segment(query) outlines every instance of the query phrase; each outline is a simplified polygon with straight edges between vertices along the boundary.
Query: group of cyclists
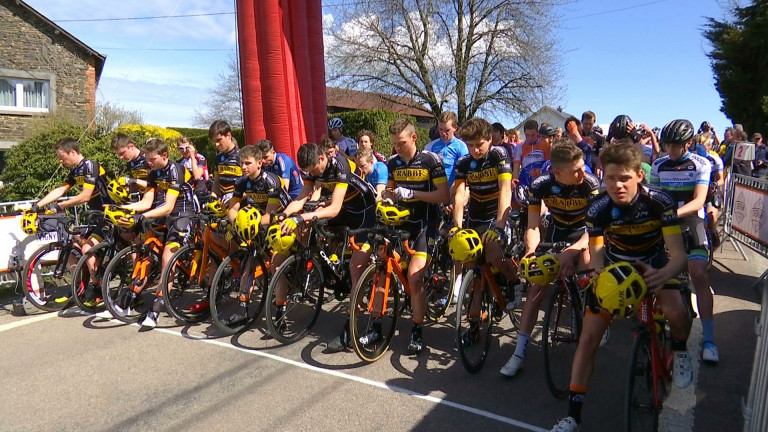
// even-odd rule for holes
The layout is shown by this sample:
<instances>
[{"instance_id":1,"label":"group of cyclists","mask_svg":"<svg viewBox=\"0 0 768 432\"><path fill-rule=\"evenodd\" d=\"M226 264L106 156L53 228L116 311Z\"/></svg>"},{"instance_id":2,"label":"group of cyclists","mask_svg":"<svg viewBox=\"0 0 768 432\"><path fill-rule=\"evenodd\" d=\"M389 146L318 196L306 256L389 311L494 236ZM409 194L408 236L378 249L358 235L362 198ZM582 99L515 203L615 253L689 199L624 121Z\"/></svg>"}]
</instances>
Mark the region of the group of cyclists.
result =
<instances>
[{"instance_id":1,"label":"group of cyclists","mask_svg":"<svg viewBox=\"0 0 768 432\"><path fill-rule=\"evenodd\" d=\"M315 220L326 220L329 229L372 229L379 224L377 210L389 206L405 212L397 227L406 233L412 252L405 271L410 289L412 324L408 350L415 355L425 349L424 327L426 307L425 274L437 237L446 236L452 257L478 257L470 252L482 250L486 260L510 282L527 276L525 269L501 247L509 236L510 213L527 207L527 217L519 223L525 257L534 256L540 243L566 242L568 246L551 258L557 263L549 281L589 269L596 278L606 268L615 284L611 289L623 299L617 304L587 292L587 305L571 374L568 412L552 431L576 431L581 424L581 410L593 371L597 350L605 341L611 319L624 315L648 291L659 297L670 329L674 361L673 382L681 389L692 382L691 356L687 343L692 321L679 291L660 289L686 269L690 274L704 331L699 354L705 362L718 363L719 355L714 341L713 304L706 267L710 222L716 217L718 184L722 185L722 160L708 151L701 157L694 149L699 144L711 148L711 138L698 134L689 120L672 120L657 133L623 115L615 117L605 138L595 125L595 114L588 111L580 118L566 119L560 139L554 126L526 120L521 143L511 142L502 125L473 117L459 126L456 113L443 112L437 120L437 137L422 150L417 147L417 127L407 118L398 119L389 128L394 152L388 159L373 149L374 133L363 130L354 139L344 136L342 119L329 119L329 138L299 146L295 163L289 155L277 152L266 139L240 148L227 122L215 121L208 130L217 150L210 184L208 162L186 138L176 143L183 156L179 161L170 161L168 144L155 137L138 146L128 137L117 133L112 142L113 152L125 162L127 175L111 182L100 165L80 153L77 140L65 137L54 146L60 163L71 170L64 183L35 203L29 212L56 211L84 204L97 211L118 203L125 213L119 220L123 240L137 241L138 227L149 220L167 226L160 265L166 267L172 254L189 238L197 214L212 201L227 210L221 214L238 234L269 230L268 241L273 242L270 271L275 272L292 253L281 240L304 241L305 227ZM530 284L524 302L514 353L499 373L512 378L523 366L527 347L549 284ZM374 251L361 235L348 261L351 286L355 287ZM90 218L88 231L76 239L83 254L102 239L107 222L103 215ZM153 328L166 305L158 285L152 306L140 325ZM332 353L349 349L352 344L349 319L327 347ZM287 280L278 280L272 313L282 315L289 302ZM97 304L101 282L96 263L90 261L89 304ZM240 246L231 235L215 234L212 240L231 253ZM375 324L359 339L364 345L382 339L381 328ZM57 201L76 185L82 190L67 200ZM616 264L629 262L631 271L616 271ZM115 202L125 194L139 197L131 202ZM637 279L645 283L643 293L635 291ZM448 229L437 229L447 213Z\"/></svg>"}]
</instances>

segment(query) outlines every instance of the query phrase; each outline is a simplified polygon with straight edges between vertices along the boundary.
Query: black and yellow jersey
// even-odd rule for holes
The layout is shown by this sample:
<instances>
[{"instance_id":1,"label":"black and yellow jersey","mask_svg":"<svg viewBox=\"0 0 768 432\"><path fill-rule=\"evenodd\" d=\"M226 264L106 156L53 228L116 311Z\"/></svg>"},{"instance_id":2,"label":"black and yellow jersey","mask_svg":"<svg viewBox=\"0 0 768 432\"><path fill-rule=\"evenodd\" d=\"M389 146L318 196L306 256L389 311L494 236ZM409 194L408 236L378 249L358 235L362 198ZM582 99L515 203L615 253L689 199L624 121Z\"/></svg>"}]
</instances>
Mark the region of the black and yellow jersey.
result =
<instances>
[{"instance_id":1,"label":"black and yellow jersey","mask_svg":"<svg viewBox=\"0 0 768 432\"><path fill-rule=\"evenodd\" d=\"M157 170L151 170L147 181L148 183L147 189L153 189L154 195L152 209L158 208L164 204L166 200L166 195L172 194L177 196L175 206L170 216L177 216L184 214L197 213L199 210L199 205L190 183L191 177L191 173L181 164L169 160L165 168Z\"/></svg>"},{"instance_id":2,"label":"black and yellow jersey","mask_svg":"<svg viewBox=\"0 0 768 432\"><path fill-rule=\"evenodd\" d=\"M233 149L225 153L217 153L216 158L216 173L220 187L220 191L222 196L233 193L235 184L242 176L242 170L240 165L239 150L238 146L234 146Z\"/></svg>"},{"instance_id":3,"label":"black and yellow jersey","mask_svg":"<svg viewBox=\"0 0 768 432\"><path fill-rule=\"evenodd\" d=\"M261 174L255 179L245 176L239 179L235 186L232 201L235 203L240 202L241 206L252 205L263 213L266 212L267 206L274 203L278 204L281 210L286 207L291 200L287 192L282 186L280 177L270 172L262 170Z\"/></svg>"},{"instance_id":4,"label":"black and yellow jersey","mask_svg":"<svg viewBox=\"0 0 768 432\"><path fill-rule=\"evenodd\" d=\"M480 159L475 159L470 155L461 156L456 163L455 174L455 184L465 183L469 190L470 194L467 217L470 222L488 222L496 219L498 210L498 202L500 190L499 185L499 180L512 180L512 169L511 160L505 149L499 146L492 146L486 154Z\"/></svg>"},{"instance_id":5,"label":"black and yellow jersey","mask_svg":"<svg viewBox=\"0 0 768 432\"><path fill-rule=\"evenodd\" d=\"M304 176L304 184L307 185L320 187L321 191L321 200L330 200L336 187L339 186L345 189L344 201L342 205L342 211L353 212L359 212L375 204L375 193L371 186L363 179L352 171L347 158L343 154L338 154L332 158L328 158L328 162L324 171L318 176L314 176L308 175Z\"/></svg>"},{"instance_id":6,"label":"black and yellow jersey","mask_svg":"<svg viewBox=\"0 0 768 432\"><path fill-rule=\"evenodd\" d=\"M614 203L608 194L604 192L597 196L588 207L586 222L591 244L598 244L604 240L605 244L605 257L610 262L639 260L648 263L660 257L666 258L666 254L663 235L681 232L677 217L677 205L669 195L661 191L641 187L633 201L628 206L620 206Z\"/></svg>"},{"instance_id":7,"label":"black and yellow jersey","mask_svg":"<svg viewBox=\"0 0 768 432\"><path fill-rule=\"evenodd\" d=\"M445 170L439 157L435 153L418 150L409 162L404 161L400 155L392 155L387 162L388 170L388 188L404 187L415 191L430 192L436 190L437 186L447 182ZM400 201L402 205L410 210L411 214L408 221L420 224L427 222L434 222L438 221L437 205L415 199Z\"/></svg>"},{"instance_id":8,"label":"black and yellow jersey","mask_svg":"<svg viewBox=\"0 0 768 432\"><path fill-rule=\"evenodd\" d=\"M533 180L528 190L529 200L529 211L539 213L542 200L544 202L553 218L553 222L557 225L572 227L583 226L589 202L597 196L599 191L599 180L593 174L584 173L584 180L579 185L564 185L556 181L555 174L551 172L542 175Z\"/></svg>"},{"instance_id":9,"label":"black and yellow jersey","mask_svg":"<svg viewBox=\"0 0 768 432\"><path fill-rule=\"evenodd\" d=\"M150 168L146 160L146 156L144 152L140 152L138 156L132 160L127 163L127 167L130 177L136 179L143 180L147 180L150 170Z\"/></svg>"},{"instance_id":10,"label":"black and yellow jersey","mask_svg":"<svg viewBox=\"0 0 768 432\"><path fill-rule=\"evenodd\" d=\"M90 160L84 158L75 168L73 168L65 179L63 183L68 189L76 185L84 189L92 189L92 194L87 206L92 210L103 210L103 204L113 204L107 193L107 182L104 169L98 162Z\"/></svg>"}]
</instances>

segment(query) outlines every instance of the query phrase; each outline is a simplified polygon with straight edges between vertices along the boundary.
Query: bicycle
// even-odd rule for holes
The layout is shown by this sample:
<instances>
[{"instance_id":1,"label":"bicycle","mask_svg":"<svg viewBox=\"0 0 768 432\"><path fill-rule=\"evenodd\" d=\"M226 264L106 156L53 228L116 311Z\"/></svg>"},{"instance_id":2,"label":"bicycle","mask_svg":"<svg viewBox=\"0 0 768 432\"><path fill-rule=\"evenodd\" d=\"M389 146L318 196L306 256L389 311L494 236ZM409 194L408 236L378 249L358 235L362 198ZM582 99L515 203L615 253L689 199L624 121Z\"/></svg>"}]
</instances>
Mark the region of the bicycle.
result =
<instances>
[{"instance_id":1,"label":"bicycle","mask_svg":"<svg viewBox=\"0 0 768 432\"><path fill-rule=\"evenodd\" d=\"M431 321L436 322L443 318L448 308L453 300L455 280L455 266L449 252L448 243L445 237L441 235L435 239L432 258L426 269L424 278L425 282L426 302L426 315ZM447 226L450 221L450 215L444 212L442 207L440 212L443 216L438 227L438 232L442 232Z\"/></svg>"},{"instance_id":2,"label":"bicycle","mask_svg":"<svg viewBox=\"0 0 768 432\"><path fill-rule=\"evenodd\" d=\"M415 253L408 245L409 232L392 226L384 225L367 231L367 236L372 252L372 262L363 272L353 292L350 308L350 336L355 352L365 362L375 362L386 353L396 330L398 319L407 305L411 290L403 269L407 269L407 262L395 249L400 245L409 256ZM361 341L361 337L373 335L377 333L379 337Z\"/></svg>"},{"instance_id":3,"label":"bicycle","mask_svg":"<svg viewBox=\"0 0 768 432\"><path fill-rule=\"evenodd\" d=\"M205 212L195 217L194 229L185 237L183 244L172 255L163 271L161 281L161 288L167 311L176 319L188 323L196 323L208 318L211 312L209 299L212 280L206 278L212 265L217 269L227 255L227 250L213 241L213 232L225 233L229 221L221 220L212 214Z\"/></svg>"}]
</instances>

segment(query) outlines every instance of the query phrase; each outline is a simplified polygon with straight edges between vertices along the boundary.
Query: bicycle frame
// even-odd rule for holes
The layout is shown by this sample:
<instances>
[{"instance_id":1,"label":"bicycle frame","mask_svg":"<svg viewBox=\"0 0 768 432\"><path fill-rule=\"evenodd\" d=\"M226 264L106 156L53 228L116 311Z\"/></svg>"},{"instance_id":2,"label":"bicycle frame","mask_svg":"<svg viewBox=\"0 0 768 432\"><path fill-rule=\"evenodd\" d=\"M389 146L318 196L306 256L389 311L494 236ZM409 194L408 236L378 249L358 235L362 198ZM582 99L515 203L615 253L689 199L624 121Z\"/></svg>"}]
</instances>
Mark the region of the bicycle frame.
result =
<instances>
[{"instance_id":1,"label":"bicycle frame","mask_svg":"<svg viewBox=\"0 0 768 432\"><path fill-rule=\"evenodd\" d=\"M387 302L389 296L391 281L391 276L394 270L395 275L402 281L407 294L411 296L411 292L407 277L405 275L400 265L400 255L391 246L389 239L383 239L384 244L378 246L377 253L382 257L386 257L385 262L378 264L382 267L386 267L382 308L380 315L386 314ZM373 288L374 292L369 299L369 303L367 308L369 313L373 313L375 296L378 291L378 287L381 270L374 277ZM407 241L405 241L404 246L408 251Z\"/></svg>"},{"instance_id":2,"label":"bicycle frame","mask_svg":"<svg viewBox=\"0 0 768 432\"><path fill-rule=\"evenodd\" d=\"M663 402L659 383L669 378L671 372L673 359L666 350L662 350L658 342L659 334L656 319L653 312L658 303L656 296L647 296L641 302L638 308L637 319L639 322L635 330L635 334L642 332L646 332L650 335L651 355L652 359L651 363L652 367L651 373L653 382L654 392L654 409L661 409Z\"/></svg>"}]
</instances>

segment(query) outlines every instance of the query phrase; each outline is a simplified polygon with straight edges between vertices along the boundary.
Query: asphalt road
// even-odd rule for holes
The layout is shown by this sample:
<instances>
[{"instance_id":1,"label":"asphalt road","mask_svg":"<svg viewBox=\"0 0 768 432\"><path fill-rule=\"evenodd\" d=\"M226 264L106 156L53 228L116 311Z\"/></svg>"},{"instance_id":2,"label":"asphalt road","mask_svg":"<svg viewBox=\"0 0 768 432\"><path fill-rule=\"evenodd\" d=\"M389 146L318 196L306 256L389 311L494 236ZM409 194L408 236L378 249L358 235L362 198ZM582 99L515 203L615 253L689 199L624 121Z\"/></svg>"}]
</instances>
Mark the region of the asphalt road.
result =
<instances>
[{"instance_id":1,"label":"asphalt road","mask_svg":"<svg viewBox=\"0 0 768 432\"><path fill-rule=\"evenodd\" d=\"M515 333L507 319L502 324L484 369L474 376L465 371L456 355L454 330L448 321L428 325L423 334L430 349L415 358L406 352L410 323L401 322L390 352L375 364L362 364L353 352L324 354L325 343L337 333L345 316L331 303L308 338L286 347L263 337L264 321L240 336L219 338L208 324L181 327L167 315L153 331L83 315L73 308L59 313L16 317L0 310L0 395L0 431L124 431L234 430L265 431L488 431L547 430L567 412L567 402L553 398L546 388L541 350L536 342L529 348L524 370L515 378L505 379L497 372L513 351ZM728 431L742 429L741 399L747 394L756 338L753 325L760 309L758 293L750 288L766 267L766 260L752 254L746 263L726 244L710 274L715 291L716 337L722 358L719 366L696 365L697 381L687 393L674 391L664 412L664 430ZM608 431L621 430L625 380L631 337L629 321L620 319L612 325L610 342L600 350L594 378L584 408L584 431ZM688 349L695 352L701 330L697 320Z\"/></svg>"}]
</instances>

